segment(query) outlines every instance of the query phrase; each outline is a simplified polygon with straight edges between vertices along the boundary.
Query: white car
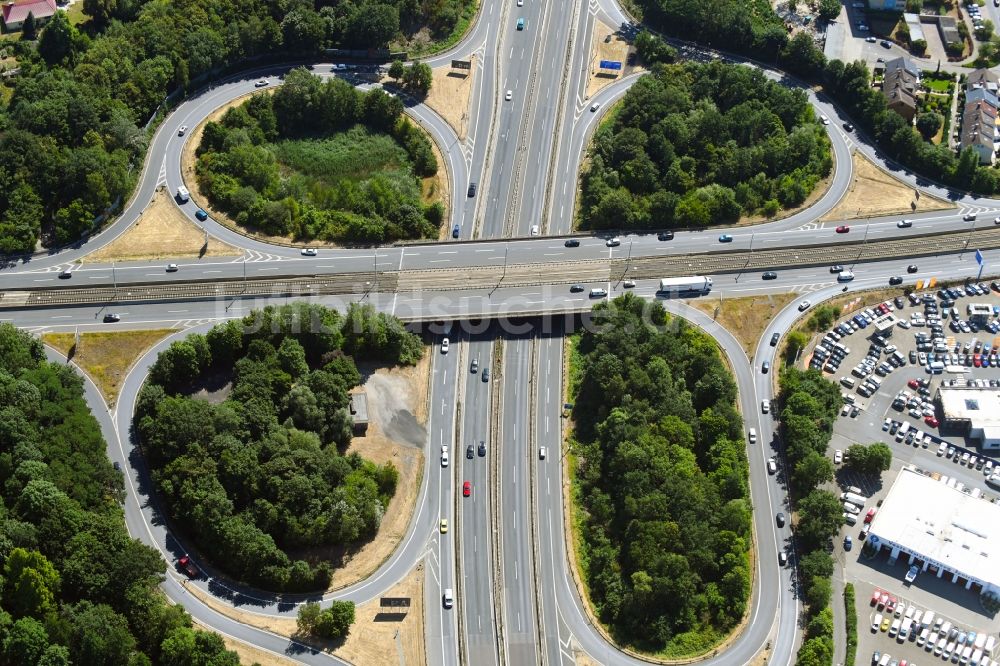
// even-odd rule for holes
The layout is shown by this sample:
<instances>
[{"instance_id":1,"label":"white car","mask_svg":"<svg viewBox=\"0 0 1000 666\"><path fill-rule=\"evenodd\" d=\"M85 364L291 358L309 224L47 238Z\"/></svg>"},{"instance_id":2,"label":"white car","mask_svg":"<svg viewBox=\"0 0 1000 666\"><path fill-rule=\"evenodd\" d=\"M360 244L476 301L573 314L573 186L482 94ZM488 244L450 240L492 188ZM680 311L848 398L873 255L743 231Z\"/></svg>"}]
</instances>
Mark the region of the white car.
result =
<instances>
[{"instance_id":1,"label":"white car","mask_svg":"<svg viewBox=\"0 0 1000 666\"><path fill-rule=\"evenodd\" d=\"M539 225L532 225L530 229L530 234L531 236L535 236L539 235L540 230Z\"/></svg>"},{"instance_id":2,"label":"white car","mask_svg":"<svg viewBox=\"0 0 1000 666\"><path fill-rule=\"evenodd\" d=\"M908 219L903 219L897 222L897 228L909 228L913 226L913 221Z\"/></svg>"},{"instance_id":3,"label":"white car","mask_svg":"<svg viewBox=\"0 0 1000 666\"><path fill-rule=\"evenodd\" d=\"M611 247L616 247L621 245L621 241L618 237L614 237L606 240L606 246Z\"/></svg>"},{"instance_id":4,"label":"white car","mask_svg":"<svg viewBox=\"0 0 1000 666\"><path fill-rule=\"evenodd\" d=\"M269 85L269 81L266 79L262 79L257 81L254 84L256 88L265 87Z\"/></svg>"},{"instance_id":5,"label":"white car","mask_svg":"<svg viewBox=\"0 0 1000 666\"><path fill-rule=\"evenodd\" d=\"M507 90L505 94L505 101L511 101L512 99L512 92L511 90Z\"/></svg>"},{"instance_id":6,"label":"white car","mask_svg":"<svg viewBox=\"0 0 1000 666\"><path fill-rule=\"evenodd\" d=\"M178 136L184 136L189 126L183 125L178 129Z\"/></svg>"},{"instance_id":7,"label":"white car","mask_svg":"<svg viewBox=\"0 0 1000 666\"><path fill-rule=\"evenodd\" d=\"M318 250L314 248L303 248L301 251L301 255L314 257L318 255Z\"/></svg>"},{"instance_id":8,"label":"white car","mask_svg":"<svg viewBox=\"0 0 1000 666\"><path fill-rule=\"evenodd\" d=\"M441 452L441 467L448 467L449 463L449 454L446 450Z\"/></svg>"},{"instance_id":9,"label":"white car","mask_svg":"<svg viewBox=\"0 0 1000 666\"><path fill-rule=\"evenodd\" d=\"M770 411L770 401L765 399L766 400L762 400L761 405L761 410L763 414L768 414Z\"/></svg>"},{"instance_id":10,"label":"white car","mask_svg":"<svg viewBox=\"0 0 1000 666\"><path fill-rule=\"evenodd\" d=\"M518 7L522 7L524 3L524 0L517 0L517 3L516 3Z\"/></svg>"},{"instance_id":11,"label":"white car","mask_svg":"<svg viewBox=\"0 0 1000 666\"><path fill-rule=\"evenodd\" d=\"M777 470L776 461L774 457L770 457L767 462L767 469L769 474L775 474Z\"/></svg>"},{"instance_id":12,"label":"white car","mask_svg":"<svg viewBox=\"0 0 1000 666\"><path fill-rule=\"evenodd\" d=\"M449 350L450 344L449 338L445 337L441 343L441 354L447 354Z\"/></svg>"},{"instance_id":13,"label":"white car","mask_svg":"<svg viewBox=\"0 0 1000 666\"><path fill-rule=\"evenodd\" d=\"M811 302L808 300L804 300L799 303L798 308L799 311L804 311L808 309L811 305Z\"/></svg>"},{"instance_id":14,"label":"white car","mask_svg":"<svg viewBox=\"0 0 1000 666\"><path fill-rule=\"evenodd\" d=\"M834 454L834 463L838 465L842 463L843 459L843 450L837 449Z\"/></svg>"},{"instance_id":15,"label":"white car","mask_svg":"<svg viewBox=\"0 0 1000 666\"><path fill-rule=\"evenodd\" d=\"M821 121L823 125L829 125L830 121L828 117L824 114L823 113L820 117Z\"/></svg>"},{"instance_id":16,"label":"white car","mask_svg":"<svg viewBox=\"0 0 1000 666\"><path fill-rule=\"evenodd\" d=\"M598 102L591 105L590 110L592 112L596 112L601 106L601 104L602 103Z\"/></svg>"}]
</instances>

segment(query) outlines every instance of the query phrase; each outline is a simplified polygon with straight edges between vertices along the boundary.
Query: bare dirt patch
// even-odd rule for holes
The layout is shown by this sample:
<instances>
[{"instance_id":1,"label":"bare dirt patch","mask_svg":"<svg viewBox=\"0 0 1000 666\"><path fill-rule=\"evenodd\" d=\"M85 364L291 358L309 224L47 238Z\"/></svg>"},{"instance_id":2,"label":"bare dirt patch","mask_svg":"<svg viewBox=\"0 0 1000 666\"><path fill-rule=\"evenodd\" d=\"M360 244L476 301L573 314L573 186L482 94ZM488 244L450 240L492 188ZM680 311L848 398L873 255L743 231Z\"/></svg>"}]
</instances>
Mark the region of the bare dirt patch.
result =
<instances>
[{"instance_id":1,"label":"bare dirt patch","mask_svg":"<svg viewBox=\"0 0 1000 666\"><path fill-rule=\"evenodd\" d=\"M42 336L42 341L65 355L93 380L101 392L109 407L115 404L122 382L135 361L154 345L167 336L177 331L169 329L153 329L112 332L92 332L80 334L80 343L75 345L75 335L71 333L47 333Z\"/></svg>"},{"instance_id":2,"label":"bare dirt patch","mask_svg":"<svg viewBox=\"0 0 1000 666\"><path fill-rule=\"evenodd\" d=\"M790 293L777 294L715 300L694 300L692 304L709 315L733 334L740 342L747 355L752 359L752 353L763 332L774 315L795 298L796 294Z\"/></svg>"},{"instance_id":3,"label":"bare dirt patch","mask_svg":"<svg viewBox=\"0 0 1000 666\"><path fill-rule=\"evenodd\" d=\"M206 243L206 233L185 216L173 203L164 187L159 187L150 203L131 227L106 246L82 258L81 263L103 263L119 261L152 260L174 258L191 258L207 256L239 256L243 251L209 236Z\"/></svg>"},{"instance_id":4,"label":"bare dirt patch","mask_svg":"<svg viewBox=\"0 0 1000 666\"><path fill-rule=\"evenodd\" d=\"M617 30L600 21L595 21L592 39L591 59L588 65L590 69L586 95L588 99L603 88L619 79L625 73L630 44L623 38L615 33ZM603 60L622 62L622 69L617 71L611 70L600 70L599 63ZM628 68L636 72L639 68Z\"/></svg>"},{"instance_id":5,"label":"bare dirt patch","mask_svg":"<svg viewBox=\"0 0 1000 666\"><path fill-rule=\"evenodd\" d=\"M450 67L438 67L433 70L433 85L424 103L440 115L454 130L460 141L464 141L468 133L470 103L475 77L477 58L474 54L470 59L472 65L470 70L457 70Z\"/></svg>"},{"instance_id":6,"label":"bare dirt patch","mask_svg":"<svg viewBox=\"0 0 1000 666\"><path fill-rule=\"evenodd\" d=\"M884 215L905 214L955 208L952 203L924 194L917 196L914 189L900 182L862 155L854 151L853 158L854 173L851 184L847 192L841 200L822 220L834 220L853 219Z\"/></svg>"},{"instance_id":7,"label":"bare dirt patch","mask_svg":"<svg viewBox=\"0 0 1000 666\"><path fill-rule=\"evenodd\" d=\"M401 368L379 368L366 364L358 364L364 380L361 389L368 395L369 425L365 435L353 438L346 453L356 453L378 464L392 463L399 473L396 491L387 508L376 536L370 541L354 550L337 547L312 548L295 555L311 560L325 559L335 563L330 590L340 589L368 577L391 556L405 534L414 511L422 477L426 436L427 402L430 365L430 349L416 366Z\"/></svg>"}]
</instances>

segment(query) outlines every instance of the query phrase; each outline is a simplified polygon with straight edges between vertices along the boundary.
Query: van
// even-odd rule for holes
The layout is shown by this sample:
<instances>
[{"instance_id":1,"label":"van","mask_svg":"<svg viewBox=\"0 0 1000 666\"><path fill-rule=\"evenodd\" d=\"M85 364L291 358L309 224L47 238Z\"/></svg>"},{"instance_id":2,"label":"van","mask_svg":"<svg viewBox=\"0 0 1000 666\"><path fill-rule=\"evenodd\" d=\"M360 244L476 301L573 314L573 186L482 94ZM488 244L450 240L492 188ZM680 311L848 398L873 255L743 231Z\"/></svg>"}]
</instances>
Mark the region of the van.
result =
<instances>
[{"instance_id":1,"label":"van","mask_svg":"<svg viewBox=\"0 0 1000 666\"><path fill-rule=\"evenodd\" d=\"M889 637L893 637L898 635L900 629L901 623L901 619L894 619L889 629L888 633Z\"/></svg>"},{"instance_id":2,"label":"van","mask_svg":"<svg viewBox=\"0 0 1000 666\"><path fill-rule=\"evenodd\" d=\"M176 198L182 203L187 203L190 197L189 192L187 188L183 186L178 186L176 193Z\"/></svg>"},{"instance_id":3,"label":"van","mask_svg":"<svg viewBox=\"0 0 1000 666\"><path fill-rule=\"evenodd\" d=\"M988 654L992 654L993 650L996 645L996 637L990 634L986 639L984 646L984 652Z\"/></svg>"},{"instance_id":4,"label":"van","mask_svg":"<svg viewBox=\"0 0 1000 666\"><path fill-rule=\"evenodd\" d=\"M927 627L921 630L921 631L915 643L919 646L923 646L926 642L930 631Z\"/></svg>"},{"instance_id":5,"label":"van","mask_svg":"<svg viewBox=\"0 0 1000 666\"><path fill-rule=\"evenodd\" d=\"M757 439L757 434L755 428L750 428L748 432L748 441L752 444L756 443Z\"/></svg>"},{"instance_id":6,"label":"van","mask_svg":"<svg viewBox=\"0 0 1000 666\"><path fill-rule=\"evenodd\" d=\"M974 642L974 647L978 649L983 649L985 642L986 634L981 632L978 633Z\"/></svg>"},{"instance_id":7,"label":"van","mask_svg":"<svg viewBox=\"0 0 1000 666\"><path fill-rule=\"evenodd\" d=\"M932 374L941 374L944 370L944 366L943 362L939 361L933 361L927 364L927 371Z\"/></svg>"},{"instance_id":8,"label":"van","mask_svg":"<svg viewBox=\"0 0 1000 666\"><path fill-rule=\"evenodd\" d=\"M851 513L845 512L842 514L845 523L850 526L857 524L858 516Z\"/></svg>"},{"instance_id":9,"label":"van","mask_svg":"<svg viewBox=\"0 0 1000 666\"><path fill-rule=\"evenodd\" d=\"M962 652L959 662L961 664L967 664L973 651L973 647L970 645L966 645Z\"/></svg>"},{"instance_id":10,"label":"van","mask_svg":"<svg viewBox=\"0 0 1000 666\"><path fill-rule=\"evenodd\" d=\"M902 642L909 637L912 624L912 620L908 618L903 618L902 622L897 639L900 642Z\"/></svg>"},{"instance_id":11,"label":"van","mask_svg":"<svg viewBox=\"0 0 1000 666\"><path fill-rule=\"evenodd\" d=\"M933 623L935 618L935 614L933 610L929 610L924 613L920 624L924 627L930 627Z\"/></svg>"},{"instance_id":12,"label":"van","mask_svg":"<svg viewBox=\"0 0 1000 666\"><path fill-rule=\"evenodd\" d=\"M952 627L951 621L945 621L941 626L939 630L940 634L948 635Z\"/></svg>"},{"instance_id":13,"label":"van","mask_svg":"<svg viewBox=\"0 0 1000 666\"><path fill-rule=\"evenodd\" d=\"M590 290L590 298L602 298L607 296L607 291L602 288L595 288Z\"/></svg>"},{"instance_id":14,"label":"van","mask_svg":"<svg viewBox=\"0 0 1000 666\"><path fill-rule=\"evenodd\" d=\"M891 659L891 655L885 652L882 657L877 666L888 666Z\"/></svg>"},{"instance_id":15,"label":"van","mask_svg":"<svg viewBox=\"0 0 1000 666\"><path fill-rule=\"evenodd\" d=\"M837 282L849 282L853 280L855 276L854 273L848 270L846 270L839 273L837 277Z\"/></svg>"}]
</instances>

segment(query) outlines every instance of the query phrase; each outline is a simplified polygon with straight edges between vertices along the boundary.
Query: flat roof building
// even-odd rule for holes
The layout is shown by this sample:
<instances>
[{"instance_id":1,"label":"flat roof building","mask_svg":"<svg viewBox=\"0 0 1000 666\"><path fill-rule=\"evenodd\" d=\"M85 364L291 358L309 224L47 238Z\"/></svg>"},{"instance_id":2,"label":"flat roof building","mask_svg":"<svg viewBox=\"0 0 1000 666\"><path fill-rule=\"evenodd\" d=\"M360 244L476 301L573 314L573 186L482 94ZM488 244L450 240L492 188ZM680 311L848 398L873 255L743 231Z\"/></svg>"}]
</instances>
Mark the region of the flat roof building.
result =
<instances>
[{"instance_id":1,"label":"flat roof building","mask_svg":"<svg viewBox=\"0 0 1000 666\"><path fill-rule=\"evenodd\" d=\"M962 583L967 589L1000 595L1000 506L969 494L905 467L896 478L871 524L868 543L878 551L890 548L890 563L905 555L908 566L917 564L921 571L933 573L940 578L949 573L952 583Z\"/></svg>"},{"instance_id":2,"label":"flat roof building","mask_svg":"<svg viewBox=\"0 0 1000 666\"><path fill-rule=\"evenodd\" d=\"M980 303L971 303L967 305L967 313L969 318L979 324L985 324L993 315L993 310L992 305Z\"/></svg>"},{"instance_id":3,"label":"flat roof building","mask_svg":"<svg viewBox=\"0 0 1000 666\"><path fill-rule=\"evenodd\" d=\"M937 390L936 399L940 405L943 416L942 422L943 426L962 430L970 440L976 440L982 449L1000 449L1000 410L1000 389L993 387L961 386L942 387Z\"/></svg>"},{"instance_id":4,"label":"flat roof building","mask_svg":"<svg viewBox=\"0 0 1000 666\"><path fill-rule=\"evenodd\" d=\"M352 418L354 435L364 435L368 429L369 419L367 397L364 391L350 394L350 411Z\"/></svg>"}]
</instances>

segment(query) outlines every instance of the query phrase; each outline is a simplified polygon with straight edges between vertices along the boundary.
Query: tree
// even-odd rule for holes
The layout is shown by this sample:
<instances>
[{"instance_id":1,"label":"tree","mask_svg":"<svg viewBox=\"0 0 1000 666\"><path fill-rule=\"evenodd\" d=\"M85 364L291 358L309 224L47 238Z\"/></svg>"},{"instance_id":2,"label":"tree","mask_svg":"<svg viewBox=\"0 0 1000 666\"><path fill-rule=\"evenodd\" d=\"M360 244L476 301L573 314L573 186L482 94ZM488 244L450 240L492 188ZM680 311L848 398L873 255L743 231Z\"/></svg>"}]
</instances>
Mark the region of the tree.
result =
<instances>
[{"instance_id":1,"label":"tree","mask_svg":"<svg viewBox=\"0 0 1000 666\"><path fill-rule=\"evenodd\" d=\"M829 458L812 450L796 463L793 472L794 486L801 492L818 486L833 479L834 473L834 466Z\"/></svg>"},{"instance_id":2,"label":"tree","mask_svg":"<svg viewBox=\"0 0 1000 666\"><path fill-rule=\"evenodd\" d=\"M391 64L388 70L388 76L396 80L401 80L406 72L406 67L403 62L403 61L396 59Z\"/></svg>"},{"instance_id":3,"label":"tree","mask_svg":"<svg viewBox=\"0 0 1000 666\"><path fill-rule=\"evenodd\" d=\"M892 450L885 443L874 443L867 446L858 444L852 445L847 449L845 463L851 468L861 473L868 474L879 474L890 469L892 457Z\"/></svg>"},{"instance_id":4,"label":"tree","mask_svg":"<svg viewBox=\"0 0 1000 666\"><path fill-rule=\"evenodd\" d=\"M15 617L31 616L43 620L46 615L55 610L55 596L59 588L59 573L44 555L36 551L29 551L22 548L13 548L4 566L4 589L3 596L5 605Z\"/></svg>"},{"instance_id":5,"label":"tree","mask_svg":"<svg viewBox=\"0 0 1000 666\"><path fill-rule=\"evenodd\" d=\"M57 11L42 31L38 46L38 51L47 64L51 66L61 62L71 54L76 30L69 22L66 12Z\"/></svg>"},{"instance_id":6,"label":"tree","mask_svg":"<svg viewBox=\"0 0 1000 666\"><path fill-rule=\"evenodd\" d=\"M402 80L403 85L413 94L419 96L426 96L430 91L433 81L433 71L427 63L415 62L412 66L408 67L403 75Z\"/></svg>"},{"instance_id":7,"label":"tree","mask_svg":"<svg viewBox=\"0 0 1000 666\"><path fill-rule=\"evenodd\" d=\"M43 624L34 618L30 617L22 617L11 626L2 646L5 663L13 664L37 664L49 646L49 639Z\"/></svg>"},{"instance_id":8,"label":"tree","mask_svg":"<svg viewBox=\"0 0 1000 666\"><path fill-rule=\"evenodd\" d=\"M642 30L635 38L635 47L638 55L642 62L648 65L652 65L656 63L671 63L676 61L677 57L677 51L664 40L660 37L646 30Z\"/></svg>"},{"instance_id":9,"label":"tree","mask_svg":"<svg viewBox=\"0 0 1000 666\"><path fill-rule=\"evenodd\" d=\"M984 19L979 27L975 27L974 32L975 36L978 41L985 42L989 41L994 36L994 23L989 19Z\"/></svg>"},{"instance_id":10,"label":"tree","mask_svg":"<svg viewBox=\"0 0 1000 666\"><path fill-rule=\"evenodd\" d=\"M316 602L307 602L299 606L297 618L297 630L299 634L312 635L319 620L322 610L320 604Z\"/></svg>"},{"instance_id":11,"label":"tree","mask_svg":"<svg viewBox=\"0 0 1000 666\"><path fill-rule=\"evenodd\" d=\"M23 40L29 40L27 41L35 40L37 36L37 29L36 20L33 12L29 12L22 25L21 31Z\"/></svg>"},{"instance_id":12,"label":"tree","mask_svg":"<svg viewBox=\"0 0 1000 666\"><path fill-rule=\"evenodd\" d=\"M929 141L942 128L944 118L939 113L933 112L925 112L918 115L916 121L916 127L924 139Z\"/></svg>"},{"instance_id":13,"label":"tree","mask_svg":"<svg viewBox=\"0 0 1000 666\"><path fill-rule=\"evenodd\" d=\"M915 55L919 56L923 56L926 52L928 46L926 40L921 39L918 39L911 41L910 46L911 50Z\"/></svg>"},{"instance_id":14,"label":"tree","mask_svg":"<svg viewBox=\"0 0 1000 666\"><path fill-rule=\"evenodd\" d=\"M807 546L813 548L821 546L830 538L837 533L843 524L842 507L836 495L824 490L813 490L799 501L799 520L797 528L797 532Z\"/></svg>"},{"instance_id":15,"label":"tree","mask_svg":"<svg viewBox=\"0 0 1000 666\"><path fill-rule=\"evenodd\" d=\"M842 6L841 2L838 0L820 0L819 5L819 17L824 20L831 21L837 18L841 12Z\"/></svg>"}]
</instances>

